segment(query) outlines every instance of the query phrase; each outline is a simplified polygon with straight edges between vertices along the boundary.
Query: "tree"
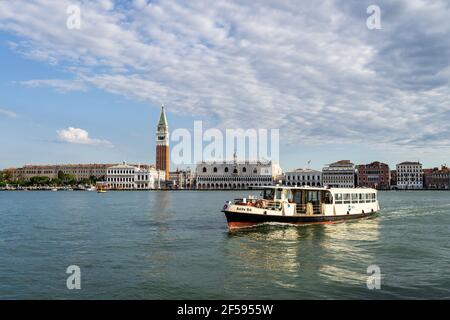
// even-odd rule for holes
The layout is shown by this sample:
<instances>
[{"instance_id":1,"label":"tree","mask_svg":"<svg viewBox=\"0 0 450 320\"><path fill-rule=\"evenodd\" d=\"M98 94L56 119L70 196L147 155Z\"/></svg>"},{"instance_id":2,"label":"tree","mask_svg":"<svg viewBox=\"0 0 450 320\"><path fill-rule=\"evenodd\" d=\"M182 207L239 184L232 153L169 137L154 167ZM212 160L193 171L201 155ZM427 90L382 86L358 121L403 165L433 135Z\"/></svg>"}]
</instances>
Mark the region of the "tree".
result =
<instances>
[{"instance_id":1,"label":"tree","mask_svg":"<svg viewBox=\"0 0 450 320\"><path fill-rule=\"evenodd\" d=\"M4 171L0 171L0 182L11 182L12 180L12 175L11 171L7 170L2 170Z\"/></svg>"},{"instance_id":2,"label":"tree","mask_svg":"<svg viewBox=\"0 0 450 320\"><path fill-rule=\"evenodd\" d=\"M39 186L48 185L50 184L51 180L50 178L46 177L35 176L30 178L30 184L35 186Z\"/></svg>"},{"instance_id":3,"label":"tree","mask_svg":"<svg viewBox=\"0 0 450 320\"><path fill-rule=\"evenodd\" d=\"M76 184L77 181L75 175L71 174L66 174L62 171L58 171L58 180L54 179L53 178L53 182L59 181L59 184L66 185L72 185Z\"/></svg>"},{"instance_id":4,"label":"tree","mask_svg":"<svg viewBox=\"0 0 450 320\"><path fill-rule=\"evenodd\" d=\"M63 184L69 185L73 185L76 184L77 180L75 176L75 175L70 174L66 174L64 179Z\"/></svg>"},{"instance_id":5,"label":"tree","mask_svg":"<svg viewBox=\"0 0 450 320\"><path fill-rule=\"evenodd\" d=\"M4 187L8 184L7 183L4 177L4 172L2 171L0 171L0 187Z\"/></svg>"},{"instance_id":6,"label":"tree","mask_svg":"<svg viewBox=\"0 0 450 320\"><path fill-rule=\"evenodd\" d=\"M65 175L63 171L59 170L61 171L58 171L58 178L61 182L62 181L65 179Z\"/></svg>"},{"instance_id":7,"label":"tree","mask_svg":"<svg viewBox=\"0 0 450 320\"><path fill-rule=\"evenodd\" d=\"M19 180L14 181L14 185L22 186L29 185L29 182L26 182L26 181L22 179L17 179Z\"/></svg>"}]
</instances>

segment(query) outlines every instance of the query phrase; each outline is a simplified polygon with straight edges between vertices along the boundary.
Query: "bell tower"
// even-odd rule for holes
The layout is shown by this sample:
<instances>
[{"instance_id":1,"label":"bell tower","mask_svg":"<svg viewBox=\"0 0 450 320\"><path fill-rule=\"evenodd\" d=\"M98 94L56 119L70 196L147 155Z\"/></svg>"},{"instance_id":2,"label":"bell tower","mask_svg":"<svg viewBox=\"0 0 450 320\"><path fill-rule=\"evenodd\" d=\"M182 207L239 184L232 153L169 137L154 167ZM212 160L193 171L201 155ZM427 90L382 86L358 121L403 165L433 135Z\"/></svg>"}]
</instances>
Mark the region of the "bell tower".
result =
<instances>
[{"instance_id":1,"label":"bell tower","mask_svg":"<svg viewBox=\"0 0 450 320\"><path fill-rule=\"evenodd\" d=\"M169 135L167 119L165 114L164 105L162 105L161 110L160 116L157 128L156 137L157 135L156 142L156 169L159 170L165 171L165 180L167 181L169 178Z\"/></svg>"}]
</instances>

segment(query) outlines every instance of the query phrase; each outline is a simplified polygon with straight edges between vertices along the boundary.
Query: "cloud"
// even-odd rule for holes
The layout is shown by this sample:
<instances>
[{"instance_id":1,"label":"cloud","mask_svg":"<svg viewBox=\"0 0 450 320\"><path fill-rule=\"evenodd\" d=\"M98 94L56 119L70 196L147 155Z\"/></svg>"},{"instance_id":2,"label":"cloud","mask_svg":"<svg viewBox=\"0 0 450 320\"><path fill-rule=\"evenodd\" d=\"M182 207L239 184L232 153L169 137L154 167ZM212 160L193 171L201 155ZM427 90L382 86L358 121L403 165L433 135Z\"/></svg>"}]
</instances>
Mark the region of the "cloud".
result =
<instances>
[{"instance_id":1,"label":"cloud","mask_svg":"<svg viewBox=\"0 0 450 320\"><path fill-rule=\"evenodd\" d=\"M96 139L90 138L87 131L79 128L69 127L66 129L57 130L57 136L59 141L68 143L79 144L108 147L113 147L112 143L107 140Z\"/></svg>"},{"instance_id":2,"label":"cloud","mask_svg":"<svg viewBox=\"0 0 450 320\"><path fill-rule=\"evenodd\" d=\"M0 108L0 115L3 115L10 118L16 118L19 116L16 113L9 110L4 109Z\"/></svg>"},{"instance_id":3,"label":"cloud","mask_svg":"<svg viewBox=\"0 0 450 320\"><path fill-rule=\"evenodd\" d=\"M450 115L450 41L450 8L447 1L380 1L382 30L366 29L367 8L373 1L326 0L319 3L284 1L214 1L205 8L204 1L166 1L102 2L80 1L82 24L80 31L66 29L66 8L72 1L29 1L0 1L0 29L18 36L11 49L29 58L44 61L71 74L74 80L42 79L23 81L24 85L35 86L47 85L62 91L81 90L92 87L158 105L163 101L169 112L208 118L211 126L226 127L282 128L280 132L283 142L292 144L355 143L396 147L424 148L427 144L449 149Z\"/></svg>"},{"instance_id":4,"label":"cloud","mask_svg":"<svg viewBox=\"0 0 450 320\"><path fill-rule=\"evenodd\" d=\"M54 87L57 91L65 93L65 92L78 91L84 91L87 89L85 83L79 80L70 81L72 80L49 79L37 79L33 80L21 81L20 84L30 87Z\"/></svg>"}]
</instances>

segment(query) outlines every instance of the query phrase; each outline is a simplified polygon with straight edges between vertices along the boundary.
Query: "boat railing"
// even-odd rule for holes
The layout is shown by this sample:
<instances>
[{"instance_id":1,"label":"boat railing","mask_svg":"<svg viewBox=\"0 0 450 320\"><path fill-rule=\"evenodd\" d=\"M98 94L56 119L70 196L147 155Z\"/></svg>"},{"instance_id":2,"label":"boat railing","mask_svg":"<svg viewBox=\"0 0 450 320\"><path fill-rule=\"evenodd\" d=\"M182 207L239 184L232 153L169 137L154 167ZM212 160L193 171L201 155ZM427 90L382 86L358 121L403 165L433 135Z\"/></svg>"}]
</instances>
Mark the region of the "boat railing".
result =
<instances>
[{"instance_id":1,"label":"boat railing","mask_svg":"<svg viewBox=\"0 0 450 320\"><path fill-rule=\"evenodd\" d=\"M271 210L279 210L281 209L282 201L280 200L265 200L265 204L264 208Z\"/></svg>"},{"instance_id":2,"label":"boat railing","mask_svg":"<svg viewBox=\"0 0 450 320\"><path fill-rule=\"evenodd\" d=\"M308 204L296 204L296 213L299 214L306 214L310 212L308 212ZM310 208L309 210L312 210L312 212L310 213L314 214L321 213L321 205L319 204L309 204Z\"/></svg>"},{"instance_id":3,"label":"boat railing","mask_svg":"<svg viewBox=\"0 0 450 320\"><path fill-rule=\"evenodd\" d=\"M281 210L281 208L283 201L281 200L272 200L262 199L248 198L244 200L245 199L239 198L241 199L234 199L234 203L237 205L255 206L255 207L264 209L273 210Z\"/></svg>"}]
</instances>

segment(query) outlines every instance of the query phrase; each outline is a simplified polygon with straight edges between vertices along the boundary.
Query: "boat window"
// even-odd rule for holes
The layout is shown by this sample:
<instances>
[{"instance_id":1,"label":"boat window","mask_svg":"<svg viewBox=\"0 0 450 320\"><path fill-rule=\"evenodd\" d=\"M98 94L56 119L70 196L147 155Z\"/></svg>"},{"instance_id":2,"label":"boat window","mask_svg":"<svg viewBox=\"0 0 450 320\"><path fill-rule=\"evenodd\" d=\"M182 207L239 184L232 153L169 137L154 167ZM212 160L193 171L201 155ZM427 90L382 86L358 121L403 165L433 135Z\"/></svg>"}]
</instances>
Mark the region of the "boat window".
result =
<instances>
[{"instance_id":1,"label":"boat window","mask_svg":"<svg viewBox=\"0 0 450 320\"><path fill-rule=\"evenodd\" d=\"M276 189L276 200L280 200L281 199L282 189Z\"/></svg>"},{"instance_id":2,"label":"boat window","mask_svg":"<svg viewBox=\"0 0 450 320\"><path fill-rule=\"evenodd\" d=\"M365 202L364 199L364 194L360 193L359 196L359 203L364 203Z\"/></svg>"},{"instance_id":3,"label":"boat window","mask_svg":"<svg viewBox=\"0 0 450 320\"><path fill-rule=\"evenodd\" d=\"M324 202L326 204L332 204L333 202L333 201L332 197L331 192L325 192L324 197L323 203Z\"/></svg>"},{"instance_id":4,"label":"boat window","mask_svg":"<svg viewBox=\"0 0 450 320\"><path fill-rule=\"evenodd\" d=\"M372 202L376 202L376 194L374 193L372 193Z\"/></svg>"},{"instance_id":5,"label":"boat window","mask_svg":"<svg viewBox=\"0 0 450 320\"><path fill-rule=\"evenodd\" d=\"M365 195L365 199L366 201L364 202L368 203L371 202L370 195L371 194L367 193Z\"/></svg>"},{"instance_id":6,"label":"boat window","mask_svg":"<svg viewBox=\"0 0 450 320\"><path fill-rule=\"evenodd\" d=\"M292 190L288 189L287 191L286 189L286 195L285 193L286 198L290 203L294 202L293 198L293 194Z\"/></svg>"},{"instance_id":7,"label":"boat window","mask_svg":"<svg viewBox=\"0 0 450 320\"><path fill-rule=\"evenodd\" d=\"M345 204L351 203L350 202L350 194L346 193L347 194L343 194L344 205Z\"/></svg>"},{"instance_id":8,"label":"boat window","mask_svg":"<svg viewBox=\"0 0 450 320\"><path fill-rule=\"evenodd\" d=\"M342 200L343 198L341 193L337 193L336 195L335 193L335 203L338 204L342 204Z\"/></svg>"},{"instance_id":9,"label":"boat window","mask_svg":"<svg viewBox=\"0 0 450 320\"><path fill-rule=\"evenodd\" d=\"M355 194L351 194L352 202L353 203L358 203L358 194L354 193Z\"/></svg>"},{"instance_id":10,"label":"boat window","mask_svg":"<svg viewBox=\"0 0 450 320\"><path fill-rule=\"evenodd\" d=\"M319 198L318 191L308 191L306 194L306 200L307 204L309 202L315 205L319 204Z\"/></svg>"},{"instance_id":11,"label":"boat window","mask_svg":"<svg viewBox=\"0 0 450 320\"><path fill-rule=\"evenodd\" d=\"M273 200L274 198L274 190L272 189L265 189L264 191L263 198L267 200Z\"/></svg>"},{"instance_id":12,"label":"boat window","mask_svg":"<svg viewBox=\"0 0 450 320\"><path fill-rule=\"evenodd\" d=\"M295 190L293 193L293 199L295 203L300 204L302 203L302 195L300 190Z\"/></svg>"}]
</instances>

